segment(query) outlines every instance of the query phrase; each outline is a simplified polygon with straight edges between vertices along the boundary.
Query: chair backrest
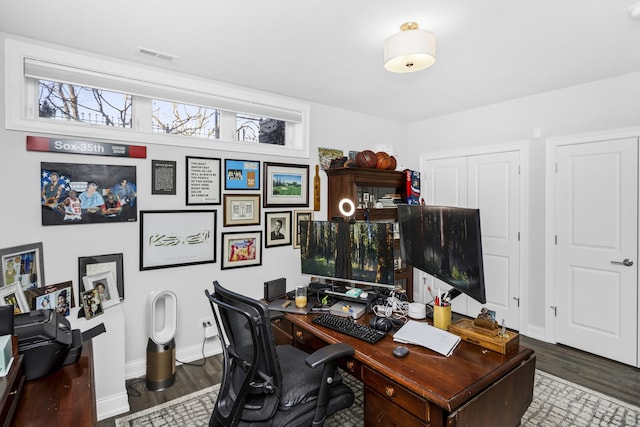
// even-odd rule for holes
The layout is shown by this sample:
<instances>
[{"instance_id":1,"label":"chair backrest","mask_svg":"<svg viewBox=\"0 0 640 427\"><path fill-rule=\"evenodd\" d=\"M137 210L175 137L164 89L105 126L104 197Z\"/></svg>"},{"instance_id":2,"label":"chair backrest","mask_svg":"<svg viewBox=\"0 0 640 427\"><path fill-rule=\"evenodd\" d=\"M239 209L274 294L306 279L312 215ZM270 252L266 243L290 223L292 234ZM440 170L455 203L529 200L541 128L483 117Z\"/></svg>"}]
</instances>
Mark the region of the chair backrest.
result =
<instances>
[{"instance_id":1,"label":"chair backrest","mask_svg":"<svg viewBox=\"0 0 640 427\"><path fill-rule=\"evenodd\" d=\"M221 338L224 358L224 373L210 425L232 426L237 424L241 419L245 421L258 421L270 419L278 408L282 378L272 330L268 307L262 302L231 291L214 281L214 292L212 296L206 289L205 293L211 305L217 327Z\"/></svg>"}]
</instances>

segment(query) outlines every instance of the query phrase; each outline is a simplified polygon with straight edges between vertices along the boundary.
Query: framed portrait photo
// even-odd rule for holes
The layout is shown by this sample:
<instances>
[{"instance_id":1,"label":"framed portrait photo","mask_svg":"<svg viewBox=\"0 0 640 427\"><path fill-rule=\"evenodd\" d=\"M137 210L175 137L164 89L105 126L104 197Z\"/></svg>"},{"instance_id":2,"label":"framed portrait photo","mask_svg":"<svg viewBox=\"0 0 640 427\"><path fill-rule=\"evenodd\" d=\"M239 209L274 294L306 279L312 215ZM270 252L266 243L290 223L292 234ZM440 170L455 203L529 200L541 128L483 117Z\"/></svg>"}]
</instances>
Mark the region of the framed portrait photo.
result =
<instances>
[{"instance_id":1,"label":"framed portrait photo","mask_svg":"<svg viewBox=\"0 0 640 427\"><path fill-rule=\"evenodd\" d=\"M28 302L25 297L25 295L19 283L13 283L15 284L3 286L0 290L0 305L14 305L14 314L19 314L26 313L30 311L30 307Z\"/></svg>"},{"instance_id":2,"label":"framed portrait photo","mask_svg":"<svg viewBox=\"0 0 640 427\"><path fill-rule=\"evenodd\" d=\"M217 158L194 157L186 156L186 205L221 205L221 160Z\"/></svg>"},{"instance_id":3,"label":"framed portrait photo","mask_svg":"<svg viewBox=\"0 0 640 427\"><path fill-rule=\"evenodd\" d=\"M106 309L119 303L120 301L115 279L112 271L106 271L104 272L83 277L84 291L91 289L95 289L100 299L103 309Z\"/></svg>"},{"instance_id":4,"label":"framed portrait photo","mask_svg":"<svg viewBox=\"0 0 640 427\"><path fill-rule=\"evenodd\" d=\"M0 259L1 267L0 288L17 283L19 283L22 290L32 289L44 286L45 281L44 274L43 249L42 242L0 249Z\"/></svg>"},{"instance_id":5,"label":"framed portrait photo","mask_svg":"<svg viewBox=\"0 0 640 427\"><path fill-rule=\"evenodd\" d=\"M221 270L227 269L254 266L259 266L262 262L262 231L258 230L259 231L235 232L222 233L222 257Z\"/></svg>"},{"instance_id":6,"label":"framed portrait photo","mask_svg":"<svg viewBox=\"0 0 640 427\"><path fill-rule=\"evenodd\" d=\"M90 276L110 271L113 275L117 289L117 293L120 300L124 300L124 294L125 290L124 285L123 262L123 253L119 253L115 254L111 254L83 257L78 258L79 273L78 278L79 296L83 290L83 278L88 275Z\"/></svg>"},{"instance_id":7,"label":"framed portrait photo","mask_svg":"<svg viewBox=\"0 0 640 427\"><path fill-rule=\"evenodd\" d=\"M266 229L265 238L265 247L267 248L277 246L291 245L292 228L291 224L291 211L281 211L277 212L265 212L265 225Z\"/></svg>"},{"instance_id":8,"label":"framed portrait photo","mask_svg":"<svg viewBox=\"0 0 640 427\"><path fill-rule=\"evenodd\" d=\"M272 163L264 162L264 186L263 207L308 207L309 201L309 165L302 165L279 163Z\"/></svg>"},{"instance_id":9,"label":"framed portrait photo","mask_svg":"<svg viewBox=\"0 0 640 427\"><path fill-rule=\"evenodd\" d=\"M61 283L33 289L25 290L24 293L31 310L42 309L54 309L59 313L65 316L70 315L70 308L75 307L73 291L71 280Z\"/></svg>"},{"instance_id":10,"label":"framed portrait photo","mask_svg":"<svg viewBox=\"0 0 640 427\"><path fill-rule=\"evenodd\" d=\"M210 263L215 263L216 233L216 210L162 210L158 211L140 211L140 271L144 270Z\"/></svg>"},{"instance_id":11,"label":"framed portrait photo","mask_svg":"<svg viewBox=\"0 0 640 427\"><path fill-rule=\"evenodd\" d=\"M246 160L241 160L225 159L225 190L260 190L260 161Z\"/></svg>"},{"instance_id":12,"label":"framed portrait photo","mask_svg":"<svg viewBox=\"0 0 640 427\"><path fill-rule=\"evenodd\" d=\"M224 194L224 205L223 226L260 225L260 194Z\"/></svg>"},{"instance_id":13,"label":"framed portrait photo","mask_svg":"<svg viewBox=\"0 0 640 427\"><path fill-rule=\"evenodd\" d=\"M313 221L313 210L295 210L293 213L294 217L293 234L293 248L300 248L300 221Z\"/></svg>"},{"instance_id":14,"label":"framed portrait photo","mask_svg":"<svg viewBox=\"0 0 640 427\"><path fill-rule=\"evenodd\" d=\"M97 316L103 314L103 309L101 301L100 303L100 298L96 289L91 289L86 291L82 292L81 296L82 306L85 316L87 320Z\"/></svg>"}]
</instances>

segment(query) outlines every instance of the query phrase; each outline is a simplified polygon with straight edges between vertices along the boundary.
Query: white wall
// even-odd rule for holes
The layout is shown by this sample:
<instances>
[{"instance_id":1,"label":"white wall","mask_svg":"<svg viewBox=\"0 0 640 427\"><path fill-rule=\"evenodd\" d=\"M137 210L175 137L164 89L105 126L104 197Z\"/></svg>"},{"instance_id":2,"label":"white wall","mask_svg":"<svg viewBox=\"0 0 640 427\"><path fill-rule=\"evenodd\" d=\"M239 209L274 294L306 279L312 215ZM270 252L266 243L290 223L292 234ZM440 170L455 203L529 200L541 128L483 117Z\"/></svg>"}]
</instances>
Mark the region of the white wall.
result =
<instances>
[{"instance_id":1,"label":"white wall","mask_svg":"<svg viewBox=\"0 0 640 427\"><path fill-rule=\"evenodd\" d=\"M251 156L232 152L154 145L147 145L147 159L132 159L26 151L26 136L34 133L7 131L4 124L5 106L3 101L0 108L0 177L6 197L0 225L0 248L42 241L44 249L44 266L46 282L52 284L71 280L76 291L78 283L78 257L114 253L124 253L125 300L122 304L126 325L126 359L128 377L144 374L146 361L147 325L147 297L153 289L167 289L175 292L178 300L177 358L184 361L200 357L203 334L200 319L212 316L203 292L215 279L232 289L254 297L262 297L264 281L285 276L290 289L300 280L299 251L288 246L263 249L262 266L220 271L220 232L225 231L241 231L238 227L222 230L223 206L196 207L218 210L218 263L139 272L139 223L65 225L43 227L40 222L39 185L40 162L50 162L129 165L137 167L138 210L193 209L185 206L185 156L253 159L263 161L310 164L310 201L312 206L314 165L318 163L317 147L328 147L348 150L359 150L406 139L406 125L321 105L312 105L310 140L312 145L310 158L281 158L273 156ZM151 159L177 161L177 194L173 196L150 195ZM322 208L316 218L326 219L326 174L322 173ZM217 342L208 343L205 350L207 354L218 350ZM0 95L4 101L4 84L0 84ZM243 228L249 231L262 228L255 226ZM4 82L4 66L0 72Z\"/></svg>"},{"instance_id":2,"label":"white wall","mask_svg":"<svg viewBox=\"0 0 640 427\"><path fill-rule=\"evenodd\" d=\"M412 153L409 166L414 169L419 168L419 154L487 146L526 140L530 140L530 154L529 165L530 175L529 216L530 243L529 252L528 331L543 331L545 326L544 285L544 185L545 169L544 138L631 127L640 125L640 72L626 75L474 109L413 123L408 126L408 152ZM534 140L534 132L536 128L540 130L542 137Z\"/></svg>"}]
</instances>

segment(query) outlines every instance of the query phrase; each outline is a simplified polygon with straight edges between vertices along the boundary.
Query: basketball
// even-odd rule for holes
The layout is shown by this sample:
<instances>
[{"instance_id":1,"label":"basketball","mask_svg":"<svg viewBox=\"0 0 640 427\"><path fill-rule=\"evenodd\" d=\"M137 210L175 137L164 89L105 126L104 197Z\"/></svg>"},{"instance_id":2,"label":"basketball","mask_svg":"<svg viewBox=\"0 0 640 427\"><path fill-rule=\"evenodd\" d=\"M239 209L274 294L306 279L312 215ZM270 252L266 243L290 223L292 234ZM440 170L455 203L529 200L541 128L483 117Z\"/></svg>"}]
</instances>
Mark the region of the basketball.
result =
<instances>
[{"instance_id":1,"label":"basketball","mask_svg":"<svg viewBox=\"0 0 640 427\"><path fill-rule=\"evenodd\" d=\"M359 167L366 168L375 168L377 163L377 159L376 155L373 151L369 150L363 150L356 155L356 162Z\"/></svg>"},{"instance_id":2,"label":"basketball","mask_svg":"<svg viewBox=\"0 0 640 427\"><path fill-rule=\"evenodd\" d=\"M390 168L392 162L390 156L385 152L377 152L376 155L376 168L379 169L384 169L386 170Z\"/></svg>"},{"instance_id":3,"label":"basketball","mask_svg":"<svg viewBox=\"0 0 640 427\"><path fill-rule=\"evenodd\" d=\"M395 157L393 156L389 156L391 163L390 167L387 169L392 170L396 170L397 165L397 161Z\"/></svg>"}]
</instances>

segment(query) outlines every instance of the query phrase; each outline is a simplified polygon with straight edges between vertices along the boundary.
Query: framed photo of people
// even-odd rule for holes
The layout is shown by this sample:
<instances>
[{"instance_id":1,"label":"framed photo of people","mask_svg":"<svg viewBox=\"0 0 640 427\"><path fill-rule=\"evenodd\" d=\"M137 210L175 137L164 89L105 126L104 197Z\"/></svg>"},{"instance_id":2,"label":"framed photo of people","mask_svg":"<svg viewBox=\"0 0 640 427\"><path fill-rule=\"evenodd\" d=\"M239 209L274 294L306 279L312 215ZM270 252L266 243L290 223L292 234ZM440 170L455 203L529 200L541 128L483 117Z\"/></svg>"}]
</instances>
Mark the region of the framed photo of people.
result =
<instances>
[{"instance_id":1,"label":"framed photo of people","mask_svg":"<svg viewBox=\"0 0 640 427\"><path fill-rule=\"evenodd\" d=\"M88 164L57 163L41 162L40 175L40 192L42 219L42 226L96 223L131 222L137 221L137 197L136 166Z\"/></svg>"},{"instance_id":2,"label":"framed photo of people","mask_svg":"<svg viewBox=\"0 0 640 427\"><path fill-rule=\"evenodd\" d=\"M100 299L103 309L106 309L119 303L120 301L115 279L112 271L107 271L93 275L83 276L84 291L91 289L95 289Z\"/></svg>"},{"instance_id":3,"label":"framed photo of people","mask_svg":"<svg viewBox=\"0 0 640 427\"><path fill-rule=\"evenodd\" d=\"M260 161L248 160L243 160L225 159L225 190L260 190Z\"/></svg>"},{"instance_id":4,"label":"framed photo of people","mask_svg":"<svg viewBox=\"0 0 640 427\"><path fill-rule=\"evenodd\" d=\"M144 270L210 263L215 263L217 210L159 210L157 211L141 211L140 222L140 271Z\"/></svg>"},{"instance_id":5,"label":"framed photo of people","mask_svg":"<svg viewBox=\"0 0 640 427\"><path fill-rule=\"evenodd\" d=\"M81 257L78 258L78 274L79 296L83 290L84 276L91 276L106 272L112 272L115 282L117 290L117 294L120 300L124 299L125 292L123 266L123 253L117 253L115 254L110 254Z\"/></svg>"},{"instance_id":6,"label":"framed photo of people","mask_svg":"<svg viewBox=\"0 0 640 427\"><path fill-rule=\"evenodd\" d=\"M221 158L210 158L186 156L186 205L221 205Z\"/></svg>"},{"instance_id":7,"label":"framed photo of people","mask_svg":"<svg viewBox=\"0 0 640 427\"><path fill-rule=\"evenodd\" d=\"M292 228L291 225L291 211L280 211L276 212L265 212L265 225L266 229L265 238L265 247L267 248L277 246L291 245Z\"/></svg>"},{"instance_id":8,"label":"framed photo of people","mask_svg":"<svg viewBox=\"0 0 640 427\"><path fill-rule=\"evenodd\" d=\"M253 266L258 266L262 264L262 230L248 231L222 233L222 257L221 270L228 269Z\"/></svg>"},{"instance_id":9,"label":"framed photo of people","mask_svg":"<svg viewBox=\"0 0 640 427\"><path fill-rule=\"evenodd\" d=\"M263 205L265 208L270 207L308 207L309 203L309 165L303 165L265 162L263 178L264 180L264 188Z\"/></svg>"},{"instance_id":10,"label":"framed photo of people","mask_svg":"<svg viewBox=\"0 0 640 427\"><path fill-rule=\"evenodd\" d=\"M73 290L71 281L67 281L58 284L26 290L24 291L25 297L29 305L31 310L42 309L53 309L65 316L70 315L70 308L75 306Z\"/></svg>"}]
</instances>

